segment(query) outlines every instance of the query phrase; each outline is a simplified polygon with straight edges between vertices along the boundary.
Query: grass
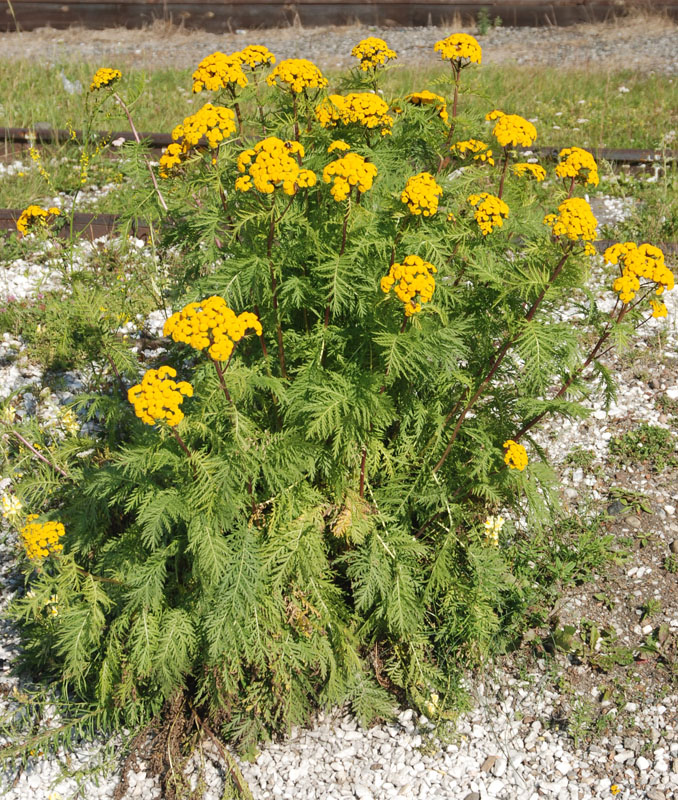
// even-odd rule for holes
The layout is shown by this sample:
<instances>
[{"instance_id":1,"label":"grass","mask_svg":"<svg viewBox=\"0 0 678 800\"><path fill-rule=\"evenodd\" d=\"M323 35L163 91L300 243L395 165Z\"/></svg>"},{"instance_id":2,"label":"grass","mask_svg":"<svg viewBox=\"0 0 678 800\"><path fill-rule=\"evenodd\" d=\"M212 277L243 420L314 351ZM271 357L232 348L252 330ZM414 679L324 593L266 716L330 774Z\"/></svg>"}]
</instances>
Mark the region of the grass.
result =
<instances>
[{"instance_id":1,"label":"grass","mask_svg":"<svg viewBox=\"0 0 678 800\"><path fill-rule=\"evenodd\" d=\"M539 131L538 144L556 147L568 146L657 148L663 136L678 127L678 80L661 75L629 71L600 73L549 68L488 65L476 70L467 70L463 75L461 110L471 117L482 116L493 107L534 119ZM85 93L96 66L80 63L49 66L11 61L0 63L0 126L27 127L41 123L63 128L69 120L76 128L83 122L82 94L69 94L64 86L64 77L71 82L79 82ZM212 98L208 93L193 95L191 91L191 70L181 69L135 70L125 70L120 90L130 100L133 114L139 130L168 132L184 117ZM439 67L425 68L400 65L387 72L386 95L428 88L434 90L450 73ZM128 128L127 123L121 113L107 120L112 128ZM337 80L329 71L330 89L336 90ZM630 91L619 92L622 85ZM449 94L449 84L443 93Z\"/></svg>"}]
</instances>

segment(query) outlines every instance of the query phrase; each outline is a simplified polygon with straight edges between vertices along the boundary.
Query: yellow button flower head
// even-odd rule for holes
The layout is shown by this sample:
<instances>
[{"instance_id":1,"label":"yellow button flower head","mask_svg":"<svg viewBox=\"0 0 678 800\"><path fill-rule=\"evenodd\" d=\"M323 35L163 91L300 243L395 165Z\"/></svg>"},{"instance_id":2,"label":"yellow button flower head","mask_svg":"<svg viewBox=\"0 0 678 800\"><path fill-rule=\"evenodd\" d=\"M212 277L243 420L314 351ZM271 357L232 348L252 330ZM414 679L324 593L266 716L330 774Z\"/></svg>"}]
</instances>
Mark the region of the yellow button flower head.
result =
<instances>
[{"instance_id":1,"label":"yellow button flower head","mask_svg":"<svg viewBox=\"0 0 678 800\"><path fill-rule=\"evenodd\" d=\"M528 176L532 177L539 182L544 181L546 174L545 169L540 165L532 163L517 163L512 167L512 171L519 177Z\"/></svg>"},{"instance_id":2,"label":"yellow button flower head","mask_svg":"<svg viewBox=\"0 0 678 800\"><path fill-rule=\"evenodd\" d=\"M448 60L456 62L461 66L471 63L481 64L482 51L478 41L471 35L460 33L455 33L437 42L434 46L434 52L440 52L442 60Z\"/></svg>"},{"instance_id":3,"label":"yellow button flower head","mask_svg":"<svg viewBox=\"0 0 678 800\"><path fill-rule=\"evenodd\" d=\"M192 76L193 82L193 92L197 93L204 90L217 91L227 88L234 92L236 86L243 88L249 83L242 67L243 61L239 52L229 55L219 52L215 52L204 58L199 64Z\"/></svg>"},{"instance_id":4,"label":"yellow button flower head","mask_svg":"<svg viewBox=\"0 0 678 800\"><path fill-rule=\"evenodd\" d=\"M520 471L524 470L528 463L528 456L525 448L521 445L512 440L508 440L502 445L506 450L504 457L505 463L512 469L516 469Z\"/></svg>"},{"instance_id":5,"label":"yellow button flower head","mask_svg":"<svg viewBox=\"0 0 678 800\"><path fill-rule=\"evenodd\" d=\"M488 163L494 165L493 153L487 144L479 140L473 139L460 141L451 146L451 152L456 155L463 158L470 153L474 153L473 159Z\"/></svg>"},{"instance_id":6,"label":"yellow button flower head","mask_svg":"<svg viewBox=\"0 0 678 800\"><path fill-rule=\"evenodd\" d=\"M560 177L580 178L583 183L590 184L597 186L599 183L599 178L597 164L592 154L587 151L577 147L572 147L561 150L559 154L560 162L556 167L555 172Z\"/></svg>"},{"instance_id":7,"label":"yellow button flower head","mask_svg":"<svg viewBox=\"0 0 678 800\"><path fill-rule=\"evenodd\" d=\"M441 96L427 90L424 91L408 94L405 99L412 104L416 106L434 106L439 117L447 124L449 117L447 110L446 100Z\"/></svg>"},{"instance_id":8,"label":"yellow button flower head","mask_svg":"<svg viewBox=\"0 0 678 800\"><path fill-rule=\"evenodd\" d=\"M653 310L652 317L656 318L667 317L668 312L667 311L666 305L662 302L654 299L650 299L650 304Z\"/></svg>"},{"instance_id":9,"label":"yellow button flower head","mask_svg":"<svg viewBox=\"0 0 678 800\"><path fill-rule=\"evenodd\" d=\"M282 186L284 192L291 196L295 194L298 188L313 186L316 182L316 174L310 170L300 168L297 156L302 159L305 153L302 145L295 141L284 141L276 137L269 137L255 144L254 148L243 151L238 158L237 164L239 172L245 173L234 182L236 190L246 192L254 188L263 193L272 194L277 186Z\"/></svg>"},{"instance_id":10,"label":"yellow button flower head","mask_svg":"<svg viewBox=\"0 0 678 800\"><path fill-rule=\"evenodd\" d=\"M623 304L630 302L640 288L640 278L645 279L655 284L656 295L660 295L666 290L672 290L675 284L674 275L665 263L664 255L661 249L647 243L638 246L632 242L614 244L604 252L604 260L611 264L619 264L622 269L622 275L615 280L613 287ZM666 316L666 308L663 303L651 301L654 317Z\"/></svg>"},{"instance_id":11,"label":"yellow button flower head","mask_svg":"<svg viewBox=\"0 0 678 800\"><path fill-rule=\"evenodd\" d=\"M589 204L583 198L568 198L558 206L558 214L550 214L545 216L544 223L551 227L555 237L564 236L573 241L580 240L586 242L585 253L589 255L595 255L595 249L591 243L596 240L597 221L592 212Z\"/></svg>"},{"instance_id":12,"label":"yellow button flower head","mask_svg":"<svg viewBox=\"0 0 678 800\"><path fill-rule=\"evenodd\" d=\"M171 170L180 165L182 160L181 156L185 153L183 146L178 143L172 143L165 148L159 160L159 173L161 177L168 178Z\"/></svg>"},{"instance_id":13,"label":"yellow button flower head","mask_svg":"<svg viewBox=\"0 0 678 800\"><path fill-rule=\"evenodd\" d=\"M228 307L224 299L218 296L212 296L200 302L190 303L179 312L175 312L164 324L163 332L165 336L170 336L174 341L186 343L198 350L208 348L208 353L214 360L224 361L230 358L235 343L241 340L248 330L254 330L258 335L262 335L262 328L257 316L250 312L243 312L238 316Z\"/></svg>"},{"instance_id":14,"label":"yellow button flower head","mask_svg":"<svg viewBox=\"0 0 678 800\"><path fill-rule=\"evenodd\" d=\"M177 141L181 140L183 151L187 152L191 147L197 146L202 137L206 138L210 148L214 149L227 137L236 131L235 115L232 110L222 106L217 106L207 103L196 113L184 119L183 123L175 127L172 132L172 138Z\"/></svg>"},{"instance_id":15,"label":"yellow button flower head","mask_svg":"<svg viewBox=\"0 0 678 800\"><path fill-rule=\"evenodd\" d=\"M101 67L95 72L90 85L90 92L112 85L121 78L121 73L119 70L105 67Z\"/></svg>"},{"instance_id":16,"label":"yellow button flower head","mask_svg":"<svg viewBox=\"0 0 678 800\"><path fill-rule=\"evenodd\" d=\"M468 197L469 204L475 207L475 218L483 235L489 234L497 227L501 227L505 218L509 216L509 208L503 200L496 196L484 192L477 194L473 194Z\"/></svg>"},{"instance_id":17,"label":"yellow button flower head","mask_svg":"<svg viewBox=\"0 0 678 800\"><path fill-rule=\"evenodd\" d=\"M351 51L351 55L359 60L361 70L366 71L384 66L388 60L396 59L397 55L386 43L383 39L376 37L369 37L360 41Z\"/></svg>"},{"instance_id":18,"label":"yellow button flower head","mask_svg":"<svg viewBox=\"0 0 678 800\"><path fill-rule=\"evenodd\" d=\"M443 190L430 173L422 172L410 178L401 194L401 201L407 204L411 212L416 215L431 216L438 211L438 198L443 194Z\"/></svg>"},{"instance_id":19,"label":"yellow button flower head","mask_svg":"<svg viewBox=\"0 0 678 800\"><path fill-rule=\"evenodd\" d=\"M336 140L331 143L327 149L327 153L330 154L336 151L343 151L345 152L351 150L351 145L342 140Z\"/></svg>"},{"instance_id":20,"label":"yellow button flower head","mask_svg":"<svg viewBox=\"0 0 678 800\"><path fill-rule=\"evenodd\" d=\"M23 210L16 224L17 230L25 236L31 227L37 224L44 228L49 220L49 216L55 216L60 215L60 210L54 206L46 209L36 205L31 205Z\"/></svg>"},{"instance_id":21,"label":"yellow button flower head","mask_svg":"<svg viewBox=\"0 0 678 800\"><path fill-rule=\"evenodd\" d=\"M298 94L305 89L318 89L327 87L328 82L316 65L305 59L286 59L281 62L266 79L269 86L277 85L285 87Z\"/></svg>"},{"instance_id":22,"label":"yellow button flower head","mask_svg":"<svg viewBox=\"0 0 678 800\"><path fill-rule=\"evenodd\" d=\"M273 65L276 63L276 58L267 47L260 45L249 45L237 54L241 62L253 70L261 66L270 64Z\"/></svg>"},{"instance_id":23,"label":"yellow button flower head","mask_svg":"<svg viewBox=\"0 0 678 800\"><path fill-rule=\"evenodd\" d=\"M486 115L486 120L490 121L497 120L492 132L502 147L513 146L513 147L520 146L527 147L531 146L537 137L537 132L535 126L527 120L517 115L511 114L507 115L503 111L495 110Z\"/></svg>"},{"instance_id":24,"label":"yellow button flower head","mask_svg":"<svg viewBox=\"0 0 678 800\"><path fill-rule=\"evenodd\" d=\"M62 523L51 521L43 523L36 523L37 515L29 515L26 525L21 529L21 536L28 558L33 559L45 558L51 554L60 553L63 549L63 545L59 543L59 539L66 533Z\"/></svg>"},{"instance_id":25,"label":"yellow button flower head","mask_svg":"<svg viewBox=\"0 0 678 800\"><path fill-rule=\"evenodd\" d=\"M367 162L363 156L353 153L348 154L332 162L326 166L323 172L323 182L328 183L332 182L331 193L337 202L345 200L348 196L353 186L356 186L359 192L364 193L372 187L373 180L377 173L377 169L375 165Z\"/></svg>"},{"instance_id":26,"label":"yellow button flower head","mask_svg":"<svg viewBox=\"0 0 678 800\"><path fill-rule=\"evenodd\" d=\"M416 255L408 255L402 263L394 263L390 268L389 274L381 278L381 290L387 295L393 287L396 296L405 304L404 312L407 317L421 311L421 304L429 302L432 298L435 288L435 280L432 273L437 273L435 266Z\"/></svg>"},{"instance_id":27,"label":"yellow button flower head","mask_svg":"<svg viewBox=\"0 0 678 800\"><path fill-rule=\"evenodd\" d=\"M315 110L315 114L322 127L327 128L333 127L340 123L344 125L356 124L371 129L381 127L382 135L390 134L393 122L393 118L388 114L389 105L376 94L368 92L355 92L344 96L333 94L324 100Z\"/></svg>"},{"instance_id":28,"label":"yellow button flower head","mask_svg":"<svg viewBox=\"0 0 678 800\"><path fill-rule=\"evenodd\" d=\"M190 383L183 381L177 383L172 378L176 377L176 370L168 366L164 366L157 369L149 369L142 378L142 382L128 389L128 400L134 407L136 415L146 424L153 425L162 420L166 421L169 426L177 426L184 416L179 407L183 401L185 396L192 397L193 389Z\"/></svg>"}]
</instances>

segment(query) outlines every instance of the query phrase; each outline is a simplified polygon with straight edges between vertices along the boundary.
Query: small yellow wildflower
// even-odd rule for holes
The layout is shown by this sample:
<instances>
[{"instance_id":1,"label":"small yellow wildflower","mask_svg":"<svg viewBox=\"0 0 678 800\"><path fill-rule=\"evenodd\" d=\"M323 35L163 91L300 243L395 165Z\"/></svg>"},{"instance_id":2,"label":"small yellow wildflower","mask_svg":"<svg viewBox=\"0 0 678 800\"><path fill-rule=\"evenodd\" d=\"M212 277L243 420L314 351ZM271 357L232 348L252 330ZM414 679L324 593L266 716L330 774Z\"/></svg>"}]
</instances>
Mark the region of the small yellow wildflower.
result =
<instances>
[{"instance_id":1,"label":"small yellow wildflower","mask_svg":"<svg viewBox=\"0 0 678 800\"><path fill-rule=\"evenodd\" d=\"M14 495L4 493L0 499L0 506L2 510L2 517L12 522L16 521L22 514L23 506L19 498Z\"/></svg>"},{"instance_id":2,"label":"small yellow wildflower","mask_svg":"<svg viewBox=\"0 0 678 800\"><path fill-rule=\"evenodd\" d=\"M618 293L622 303L630 302L640 288L640 278L647 279L655 284L656 295L660 295L666 290L672 290L675 284L674 275L665 263L664 255L661 249L647 243L638 246L632 242L614 244L604 252L604 260L611 264L619 264L622 269L622 275L616 279L613 285L614 291ZM658 303L653 306L653 317L666 316L666 309L663 303Z\"/></svg>"},{"instance_id":3,"label":"small yellow wildflower","mask_svg":"<svg viewBox=\"0 0 678 800\"><path fill-rule=\"evenodd\" d=\"M97 69L93 77L90 86L90 92L112 85L121 78L121 73L119 70L105 67Z\"/></svg>"},{"instance_id":4,"label":"small yellow wildflower","mask_svg":"<svg viewBox=\"0 0 678 800\"><path fill-rule=\"evenodd\" d=\"M432 273L436 273L438 269L432 264L425 261L416 255L408 255L401 264L396 262L391 266L388 274L381 279L381 290L387 295L393 287L396 296L405 304L404 314L408 317L421 311L421 304L429 302L432 298L435 288L435 280Z\"/></svg>"},{"instance_id":5,"label":"small yellow wildflower","mask_svg":"<svg viewBox=\"0 0 678 800\"><path fill-rule=\"evenodd\" d=\"M219 52L215 52L204 58L199 64L192 76L193 82L192 89L195 94L204 90L217 91L227 88L234 92L236 87L247 87L248 81L242 69L243 60L238 52L229 55Z\"/></svg>"},{"instance_id":6,"label":"small yellow wildflower","mask_svg":"<svg viewBox=\"0 0 678 800\"><path fill-rule=\"evenodd\" d=\"M394 119L388 114L389 108L388 104L377 95L369 92L356 92L345 95L331 94L315 110L315 115L322 127L327 128L334 127L338 124L347 125L356 124L369 129L380 127L382 135L390 134Z\"/></svg>"},{"instance_id":7,"label":"small yellow wildflower","mask_svg":"<svg viewBox=\"0 0 678 800\"><path fill-rule=\"evenodd\" d=\"M175 127L172 132L172 138L177 141L181 140L183 152L187 152L189 148L197 145L204 136L207 140L209 147L215 149L221 141L236 131L235 115L232 110L222 106L217 106L207 103L196 113L184 119L183 123Z\"/></svg>"},{"instance_id":8,"label":"small yellow wildflower","mask_svg":"<svg viewBox=\"0 0 678 800\"><path fill-rule=\"evenodd\" d=\"M218 296L212 296L200 302L190 303L179 312L175 312L164 324L163 332L165 336L170 336L174 341L186 343L198 350L208 348L209 355L215 360L224 361L230 357L235 343L241 340L249 329L254 330L258 335L262 335L262 327L257 316L250 312L243 312L238 316L228 307L224 299Z\"/></svg>"},{"instance_id":9,"label":"small yellow wildflower","mask_svg":"<svg viewBox=\"0 0 678 800\"><path fill-rule=\"evenodd\" d=\"M253 70L261 66L276 64L276 58L267 47L260 45L249 45L237 54L242 63Z\"/></svg>"},{"instance_id":10,"label":"small yellow wildflower","mask_svg":"<svg viewBox=\"0 0 678 800\"><path fill-rule=\"evenodd\" d=\"M388 60L396 59L397 55L386 43L383 39L376 37L369 37L360 41L351 51L351 55L358 59L360 63L360 69L363 71L374 70L385 65Z\"/></svg>"},{"instance_id":11,"label":"small yellow wildflower","mask_svg":"<svg viewBox=\"0 0 678 800\"><path fill-rule=\"evenodd\" d=\"M544 223L552 228L554 237L564 236L573 241L583 240L586 244L584 252L589 255L594 255L596 251L591 243L597 239L597 221L592 212L589 204L583 198L568 198L557 207L558 214L549 214L545 216Z\"/></svg>"},{"instance_id":12,"label":"small yellow wildflower","mask_svg":"<svg viewBox=\"0 0 678 800\"><path fill-rule=\"evenodd\" d=\"M406 186L401 195L401 201L407 205L412 213L416 215L431 216L437 212L438 208L439 197L443 194L443 190L430 173L422 172L408 179Z\"/></svg>"},{"instance_id":13,"label":"small yellow wildflower","mask_svg":"<svg viewBox=\"0 0 678 800\"><path fill-rule=\"evenodd\" d=\"M616 795L621 791L620 787L616 784L611 784L610 789L611 794Z\"/></svg>"},{"instance_id":14,"label":"small yellow wildflower","mask_svg":"<svg viewBox=\"0 0 678 800\"><path fill-rule=\"evenodd\" d=\"M237 161L238 171L244 174L235 181L235 189L244 192L250 191L253 187L263 193L272 194L277 186L282 186L284 193L293 196L298 189L315 185L317 179L315 173L310 170L300 168L298 159L304 158L305 152L303 146L297 141L284 141L276 137L268 137L240 154Z\"/></svg>"},{"instance_id":15,"label":"small yellow wildflower","mask_svg":"<svg viewBox=\"0 0 678 800\"><path fill-rule=\"evenodd\" d=\"M512 469L516 469L520 471L524 470L528 463L528 458L526 450L523 446L517 443L513 440L508 440L502 445L506 450L504 457L505 463Z\"/></svg>"},{"instance_id":16,"label":"small yellow wildflower","mask_svg":"<svg viewBox=\"0 0 678 800\"><path fill-rule=\"evenodd\" d=\"M74 412L70 409L65 409L61 415L61 424L67 433L74 436L78 434L80 430L80 424L78 419Z\"/></svg>"},{"instance_id":17,"label":"small yellow wildflower","mask_svg":"<svg viewBox=\"0 0 678 800\"><path fill-rule=\"evenodd\" d=\"M3 408L0 414L0 422L7 424L12 424L15 420L17 412L17 407L10 403Z\"/></svg>"},{"instance_id":18,"label":"small yellow wildflower","mask_svg":"<svg viewBox=\"0 0 678 800\"><path fill-rule=\"evenodd\" d=\"M652 317L657 318L667 317L667 313L668 314L666 305L662 302L654 299L650 299L650 304L653 310Z\"/></svg>"},{"instance_id":19,"label":"small yellow wildflower","mask_svg":"<svg viewBox=\"0 0 678 800\"><path fill-rule=\"evenodd\" d=\"M344 201L351 191L352 187L356 186L358 192L364 193L372 187L373 181L377 173L377 167L373 164L367 162L363 156L353 153L349 153L344 156L332 162L323 169L323 182L332 183L331 194L337 202Z\"/></svg>"},{"instance_id":20,"label":"small yellow wildflower","mask_svg":"<svg viewBox=\"0 0 678 800\"><path fill-rule=\"evenodd\" d=\"M176 142L168 145L163 152L159 160L159 173L161 177L168 178L171 170L181 164L182 159L181 157L185 152L182 145Z\"/></svg>"},{"instance_id":21,"label":"small yellow wildflower","mask_svg":"<svg viewBox=\"0 0 678 800\"><path fill-rule=\"evenodd\" d=\"M286 59L281 62L266 79L268 85L284 85L294 93L299 93L308 88L315 89L325 88L329 83L316 65L305 59Z\"/></svg>"},{"instance_id":22,"label":"small yellow wildflower","mask_svg":"<svg viewBox=\"0 0 678 800\"><path fill-rule=\"evenodd\" d=\"M561 150L559 154L560 162L555 169L556 175L560 177L580 178L583 183L590 184L597 186L599 182L598 170L596 161L591 153L578 147L572 147Z\"/></svg>"},{"instance_id":23,"label":"small yellow wildflower","mask_svg":"<svg viewBox=\"0 0 678 800\"><path fill-rule=\"evenodd\" d=\"M28 558L33 559L45 558L51 554L60 553L63 549L63 545L59 543L59 539L66 533L63 524L55 521L40 523L35 522L37 515L31 514L27 519L26 525L21 530L21 536Z\"/></svg>"},{"instance_id":24,"label":"small yellow wildflower","mask_svg":"<svg viewBox=\"0 0 678 800\"><path fill-rule=\"evenodd\" d=\"M449 118L446 101L443 97L427 90L408 94L405 99L415 106L434 106L438 116L447 124Z\"/></svg>"},{"instance_id":25,"label":"small yellow wildflower","mask_svg":"<svg viewBox=\"0 0 678 800\"><path fill-rule=\"evenodd\" d=\"M526 175L533 177L538 182L544 181L546 174L545 170L541 165L530 163L517 163L512 167L512 171L519 177L522 177Z\"/></svg>"},{"instance_id":26,"label":"small yellow wildflower","mask_svg":"<svg viewBox=\"0 0 678 800\"><path fill-rule=\"evenodd\" d=\"M460 67L470 63L475 63L480 64L482 57L482 51L478 42L473 36L461 33L457 33L449 36L444 39L437 42L434 46L434 52L440 52L442 60L449 60L457 63Z\"/></svg>"},{"instance_id":27,"label":"small yellow wildflower","mask_svg":"<svg viewBox=\"0 0 678 800\"><path fill-rule=\"evenodd\" d=\"M494 165L493 153L487 144L479 140L473 139L456 142L450 149L452 153L463 158L469 153L474 153L473 159L488 163Z\"/></svg>"},{"instance_id":28,"label":"small yellow wildflower","mask_svg":"<svg viewBox=\"0 0 678 800\"><path fill-rule=\"evenodd\" d=\"M128 400L134 407L136 415L147 424L152 425L161 420L165 420L169 426L176 426L183 419L184 415L179 407L183 401L185 396L192 397L193 389L189 383L182 381L178 383L171 379L177 376L176 370L168 366L164 366L157 369L149 369L142 378L142 382L128 389Z\"/></svg>"},{"instance_id":29,"label":"small yellow wildflower","mask_svg":"<svg viewBox=\"0 0 678 800\"><path fill-rule=\"evenodd\" d=\"M499 542L499 535L505 523L505 519L501 516L488 516L484 524L486 538L493 546L498 546Z\"/></svg>"},{"instance_id":30,"label":"small yellow wildflower","mask_svg":"<svg viewBox=\"0 0 678 800\"><path fill-rule=\"evenodd\" d=\"M490 121L497 120L492 132L502 147L515 146L530 147L537 137L537 132L535 126L530 122L522 117L512 114L506 114L499 110L494 110L486 115L486 120Z\"/></svg>"},{"instance_id":31,"label":"small yellow wildflower","mask_svg":"<svg viewBox=\"0 0 678 800\"><path fill-rule=\"evenodd\" d=\"M345 152L351 150L351 145L342 140L336 140L331 143L327 149L327 153L330 154L336 151L343 151Z\"/></svg>"},{"instance_id":32,"label":"small yellow wildflower","mask_svg":"<svg viewBox=\"0 0 678 800\"><path fill-rule=\"evenodd\" d=\"M476 208L474 216L484 237L492 232L495 228L503 226L503 220L509 216L509 207L502 199L498 197L485 192L470 195L467 200L470 204Z\"/></svg>"},{"instance_id":33,"label":"small yellow wildflower","mask_svg":"<svg viewBox=\"0 0 678 800\"><path fill-rule=\"evenodd\" d=\"M18 231L25 235L28 233L29 229L37 223L44 228L48 221L50 216L54 217L60 215L60 211L57 207L52 207L48 209L44 209L36 205L31 205L23 210L16 224Z\"/></svg>"}]
</instances>

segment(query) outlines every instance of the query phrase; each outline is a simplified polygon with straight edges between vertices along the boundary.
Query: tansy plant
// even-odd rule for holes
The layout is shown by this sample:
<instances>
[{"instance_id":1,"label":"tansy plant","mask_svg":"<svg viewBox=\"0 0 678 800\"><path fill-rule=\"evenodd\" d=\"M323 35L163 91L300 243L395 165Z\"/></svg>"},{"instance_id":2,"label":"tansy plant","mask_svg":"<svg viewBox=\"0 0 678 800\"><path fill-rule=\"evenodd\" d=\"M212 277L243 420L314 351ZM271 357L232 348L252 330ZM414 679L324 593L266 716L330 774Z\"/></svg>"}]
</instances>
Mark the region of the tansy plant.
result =
<instances>
[{"instance_id":1,"label":"tansy plant","mask_svg":"<svg viewBox=\"0 0 678 800\"><path fill-rule=\"evenodd\" d=\"M301 58L277 63L263 46L204 59L194 74L194 91L223 93L179 125L157 172L161 194L146 180L146 201L165 222L165 239L182 257L165 294L165 331L143 365L120 374L112 389L80 400L102 432L86 441L94 456L57 461L51 452L40 469L60 464L58 497L50 495L43 510L58 505L62 551L44 536L34 545L50 552L41 571L30 571L30 585L41 599L59 594L58 616L24 628L27 651L38 665L48 666L105 724L136 726L171 717L182 731L204 726L241 746L308 719L312 709L348 701L363 721L389 714L396 694L443 718L460 665L474 663L514 635L534 581L515 578L521 562L506 555L525 536L536 537L556 510L547 455L531 438L532 428L547 415L582 416L582 401L601 388L609 400L615 388L600 356L641 322L663 313L659 295L673 288L673 275L657 247L626 242L606 250L607 295L618 299L612 315L582 290L596 252L597 222L579 187L597 176L593 156L574 147L562 152L557 168L521 160L517 151L534 143L537 129L520 115L488 109L488 124L467 121L453 144L462 69L482 61L475 39L456 33L435 46L454 74L454 101L425 89L398 99L352 89L335 94L317 66ZM372 71L396 56L378 41L366 40L353 53ZM16 620L34 619L28 599L13 604ZM267 96L251 85L246 70L260 70ZM564 321L559 309L574 302L583 312ZM241 133L230 105L238 86Z\"/></svg>"}]
</instances>

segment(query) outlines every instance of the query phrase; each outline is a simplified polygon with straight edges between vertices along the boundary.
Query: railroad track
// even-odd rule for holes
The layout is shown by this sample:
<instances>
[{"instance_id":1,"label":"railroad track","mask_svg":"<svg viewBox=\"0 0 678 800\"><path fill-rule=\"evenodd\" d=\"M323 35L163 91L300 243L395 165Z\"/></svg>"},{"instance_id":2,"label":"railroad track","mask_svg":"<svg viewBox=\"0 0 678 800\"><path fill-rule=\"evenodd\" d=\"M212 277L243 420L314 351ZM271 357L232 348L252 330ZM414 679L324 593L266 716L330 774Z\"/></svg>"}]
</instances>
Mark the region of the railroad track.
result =
<instances>
[{"instance_id":1,"label":"railroad track","mask_svg":"<svg viewBox=\"0 0 678 800\"><path fill-rule=\"evenodd\" d=\"M37 143L63 145L71 141L73 136L81 138L81 132L43 127L29 128L6 128L0 128L0 139L4 139L6 153L14 152L12 146L24 149ZM678 161L678 150L621 149L617 148L590 148L597 161L604 160L613 163L634 166L666 163L670 161ZM73 231L93 239L114 233L120 228L120 217L112 214L75 213L73 220ZM139 136L151 149L159 151L173 141L170 134L154 132L140 132ZM16 224L22 209L0 209L0 230L16 230ZM135 141L134 133L127 131L100 131L95 134L99 139ZM135 220L128 232L140 238L146 238L150 232L149 224L141 220ZM556 159L560 148L538 147L526 151L545 159ZM664 243L665 252L678 253L678 244ZM600 240L596 245L603 249L612 243ZM66 236L70 231L70 227L61 227L61 235Z\"/></svg>"}]
</instances>

